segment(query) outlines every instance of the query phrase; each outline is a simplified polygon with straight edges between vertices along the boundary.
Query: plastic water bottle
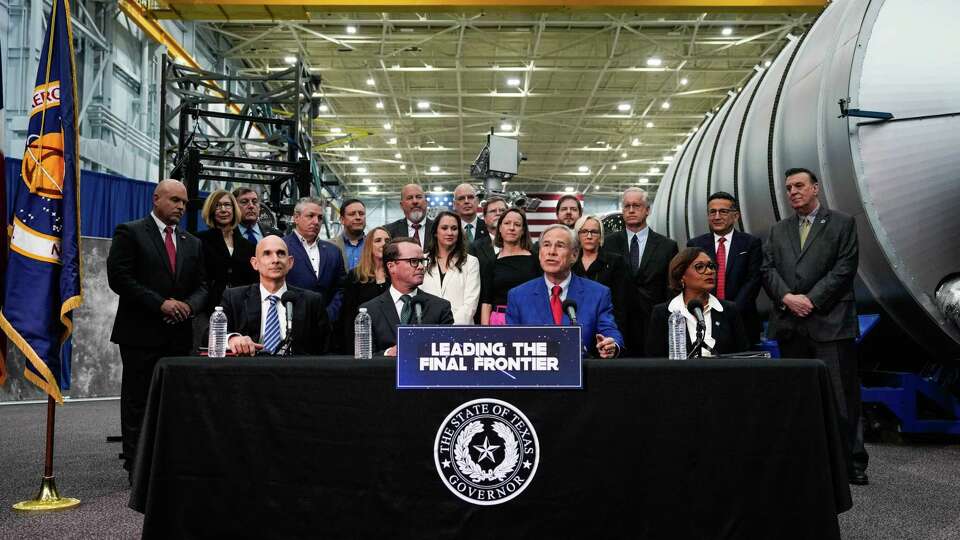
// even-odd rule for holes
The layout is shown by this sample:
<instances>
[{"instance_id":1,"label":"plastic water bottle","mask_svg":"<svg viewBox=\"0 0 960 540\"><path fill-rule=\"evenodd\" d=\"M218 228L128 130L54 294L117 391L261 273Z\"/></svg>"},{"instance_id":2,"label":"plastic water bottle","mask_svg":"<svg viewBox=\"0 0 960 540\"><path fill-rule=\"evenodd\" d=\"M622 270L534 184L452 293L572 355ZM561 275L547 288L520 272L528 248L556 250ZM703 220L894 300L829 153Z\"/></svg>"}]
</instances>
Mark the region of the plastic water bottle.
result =
<instances>
[{"instance_id":1,"label":"plastic water bottle","mask_svg":"<svg viewBox=\"0 0 960 540\"><path fill-rule=\"evenodd\" d=\"M208 357L220 358L225 357L227 345L226 340L228 319L222 307L217 306L210 318L209 324L208 353Z\"/></svg>"},{"instance_id":2,"label":"plastic water bottle","mask_svg":"<svg viewBox=\"0 0 960 540\"><path fill-rule=\"evenodd\" d=\"M678 310L671 313L668 320L668 347L670 360L681 360L686 359L687 353L687 325L685 317Z\"/></svg>"},{"instance_id":3,"label":"plastic water bottle","mask_svg":"<svg viewBox=\"0 0 960 540\"><path fill-rule=\"evenodd\" d=\"M355 319L355 359L372 359L372 332L371 328L372 322L366 308L360 308L358 314Z\"/></svg>"}]
</instances>

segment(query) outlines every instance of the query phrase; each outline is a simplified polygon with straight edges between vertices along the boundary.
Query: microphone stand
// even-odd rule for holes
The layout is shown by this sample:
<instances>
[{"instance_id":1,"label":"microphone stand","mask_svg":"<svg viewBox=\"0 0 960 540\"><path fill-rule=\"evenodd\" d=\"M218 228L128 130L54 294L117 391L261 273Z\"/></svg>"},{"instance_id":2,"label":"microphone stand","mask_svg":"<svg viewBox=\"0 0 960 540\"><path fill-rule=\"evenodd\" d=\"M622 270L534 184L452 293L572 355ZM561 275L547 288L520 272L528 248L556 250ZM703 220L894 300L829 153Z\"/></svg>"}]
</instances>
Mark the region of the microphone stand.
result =
<instances>
[{"instance_id":1,"label":"microphone stand","mask_svg":"<svg viewBox=\"0 0 960 540\"><path fill-rule=\"evenodd\" d=\"M292 340L292 304L288 303L287 307L288 311L285 323L286 328L285 337L274 356L288 356L293 355Z\"/></svg>"},{"instance_id":2,"label":"microphone stand","mask_svg":"<svg viewBox=\"0 0 960 540\"><path fill-rule=\"evenodd\" d=\"M701 350L704 345L705 333L705 323L699 320L697 322L697 339L691 351L688 353L687 358L698 358L702 357L702 352Z\"/></svg>"}]
</instances>

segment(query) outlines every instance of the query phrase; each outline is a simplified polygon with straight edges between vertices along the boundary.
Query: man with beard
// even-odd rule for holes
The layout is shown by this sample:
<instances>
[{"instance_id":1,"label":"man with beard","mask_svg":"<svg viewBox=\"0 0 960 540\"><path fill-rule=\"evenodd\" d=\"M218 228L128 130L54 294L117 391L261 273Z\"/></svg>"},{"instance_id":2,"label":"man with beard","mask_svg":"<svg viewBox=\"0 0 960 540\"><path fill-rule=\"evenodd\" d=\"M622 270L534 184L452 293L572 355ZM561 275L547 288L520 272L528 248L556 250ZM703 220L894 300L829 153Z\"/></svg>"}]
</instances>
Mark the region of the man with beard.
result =
<instances>
[{"instance_id":1,"label":"man with beard","mask_svg":"<svg viewBox=\"0 0 960 540\"><path fill-rule=\"evenodd\" d=\"M425 250L427 240L431 235L432 220L426 219L427 203L423 189L418 184L407 184L402 188L401 193L400 205L404 213L405 217L385 226L386 230L390 233L392 238L408 237L414 240Z\"/></svg>"},{"instance_id":2,"label":"man with beard","mask_svg":"<svg viewBox=\"0 0 960 540\"><path fill-rule=\"evenodd\" d=\"M424 258L423 251L418 242L408 237L392 238L383 248L383 262L387 270L390 286L386 292L360 306L366 308L371 317L373 345L373 351L384 351L385 356L395 356L397 328L400 324L452 325L454 320L450 303L446 300L419 290L428 260ZM417 321L415 304L420 304L422 308L422 318Z\"/></svg>"}]
</instances>

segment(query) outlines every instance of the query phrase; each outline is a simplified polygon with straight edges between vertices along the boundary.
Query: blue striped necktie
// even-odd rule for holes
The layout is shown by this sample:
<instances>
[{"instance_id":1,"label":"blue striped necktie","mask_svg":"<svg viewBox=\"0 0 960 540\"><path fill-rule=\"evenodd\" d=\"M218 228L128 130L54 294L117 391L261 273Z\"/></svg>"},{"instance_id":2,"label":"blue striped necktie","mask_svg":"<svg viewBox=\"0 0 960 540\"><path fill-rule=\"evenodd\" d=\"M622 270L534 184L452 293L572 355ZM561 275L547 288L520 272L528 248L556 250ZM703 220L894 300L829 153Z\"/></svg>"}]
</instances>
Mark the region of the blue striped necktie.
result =
<instances>
[{"instance_id":1,"label":"blue striped necktie","mask_svg":"<svg viewBox=\"0 0 960 540\"><path fill-rule=\"evenodd\" d=\"M246 233L246 239L255 245L258 243L255 231L251 228L253 227L248 227Z\"/></svg>"},{"instance_id":2,"label":"blue striped necktie","mask_svg":"<svg viewBox=\"0 0 960 540\"><path fill-rule=\"evenodd\" d=\"M277 307L278 297L274 295L270 295L267 299L271 302L267 314L263 340L264 350L270 353L275 353L280 343L280 326Z\"/></svg>"}]
</instances>

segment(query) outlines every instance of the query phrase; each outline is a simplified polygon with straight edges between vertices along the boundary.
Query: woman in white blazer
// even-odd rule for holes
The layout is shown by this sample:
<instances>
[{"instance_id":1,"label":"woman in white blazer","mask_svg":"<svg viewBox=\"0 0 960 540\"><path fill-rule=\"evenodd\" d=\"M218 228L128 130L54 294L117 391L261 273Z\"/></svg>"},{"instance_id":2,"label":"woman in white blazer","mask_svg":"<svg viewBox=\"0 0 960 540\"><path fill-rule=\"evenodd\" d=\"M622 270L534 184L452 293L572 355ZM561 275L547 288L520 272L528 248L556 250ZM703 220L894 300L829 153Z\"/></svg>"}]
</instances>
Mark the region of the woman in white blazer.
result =
<instances>
[{"instance_id":1,"label":"woman in white blazer","mask_svg":"<svg viewBox=\"0 0 960 540\"><path fill-rule=\"evenodd\" d=\"M426 292L450 301L455 325L469 325L473 323L480 295L480 276L479 259L467 253L467 247L462 231L460 218L452 212L446 211L440 213L435 220L427 253L430 261L425 273L421 289Z\"/></svg>"}]
</instances>

